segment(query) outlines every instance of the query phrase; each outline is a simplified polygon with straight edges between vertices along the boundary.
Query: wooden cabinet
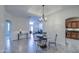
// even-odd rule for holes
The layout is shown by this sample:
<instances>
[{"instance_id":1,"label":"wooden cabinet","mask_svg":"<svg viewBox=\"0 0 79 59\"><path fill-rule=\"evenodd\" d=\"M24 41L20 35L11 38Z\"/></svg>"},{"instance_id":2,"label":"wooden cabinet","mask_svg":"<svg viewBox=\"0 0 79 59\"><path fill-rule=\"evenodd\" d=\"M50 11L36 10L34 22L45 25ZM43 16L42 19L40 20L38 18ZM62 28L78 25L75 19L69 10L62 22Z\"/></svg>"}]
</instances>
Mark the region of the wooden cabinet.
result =
<instances>
[{"instance_id":1,"label":"wooden cabinet","mask_svg":"<svg viewBox=\"0 0 79 59\"><path fill-rule=\"evenodd\" d=\"M77 23L77 28L79 28L79 20Z\"/></svg>"},{"instance_id":2,"label":"wooden cabinet","mask_svg":"<svg viewBox=\"0 0 79 59\"><path fill-rule=\"evenodd\" d=\"M66 23L66 28L71 28L71 22L69 21L67 22Z\"/></svg>"},{"instance_id":3,"label":"wooden cabinet","mask_svg":"<svg viewBox=\"0 0 79 59\"><path fill-rule=\"evenodd\" d=\"M79 32L73 31L69 31L67 32L66 33L66 38L69 38L79 40Z\"/></svg>"},{"instance_id":4,"label":"wooden cabinet","mask_svg":"<svg viewBox=\"0 0 79 59\"><path fill-rule=\"evenodd\" d=\"M76 18L71 18L67 19L65 24L66 30L66 38L76 39L79 40L79 18L78 17ZM70 29L72 30L67 30Z\"/></svg>"},{"instance_id":5,"label":"wooden cabinet","mask_svg":"<svg viewBox=\"0 0 79 59\"><path fill-rule=\"evenodd\" d=\"M79 33L77 33L77 39L79 39Z\"/></svg>"},{"instance_id":6,"label":"wooden cabinet","mask_svg":"<svg viewBox=\"0 0 79 59\"><path fill-rule=\"evenodd\" d=\"M72 21L71 24L71 28L77 28L77 21Z\"/></svg>"},{"instance_id":7,"label":"wooden cabinet","mask_svg":"<svg viewBox=\"0 0 79 59\"><path fill-rule=\"evenodd\" d=\"M66 32L66 37L69 38L71 37L71 32Z\"/></svg>"},{"instance_id":8,"label":"wooden cabinet","mask_svg":"<svg viewBox=\"0 0 79 59\"><path fill-rule=\"evenodd\" d=\"M71 38L76 39L77 39L77 33L75 32L71 32Z\"/></svg>"},{"instance_id":9,"label":"wooden cabinet","mask_svg":"<svg viewBox=\"0 0 79 59\"><path fill-rule=\"evenodd\" d=\"M66 28L79 28L79 21L67 21L66 24Z\"/></svg>"}]
</instances>

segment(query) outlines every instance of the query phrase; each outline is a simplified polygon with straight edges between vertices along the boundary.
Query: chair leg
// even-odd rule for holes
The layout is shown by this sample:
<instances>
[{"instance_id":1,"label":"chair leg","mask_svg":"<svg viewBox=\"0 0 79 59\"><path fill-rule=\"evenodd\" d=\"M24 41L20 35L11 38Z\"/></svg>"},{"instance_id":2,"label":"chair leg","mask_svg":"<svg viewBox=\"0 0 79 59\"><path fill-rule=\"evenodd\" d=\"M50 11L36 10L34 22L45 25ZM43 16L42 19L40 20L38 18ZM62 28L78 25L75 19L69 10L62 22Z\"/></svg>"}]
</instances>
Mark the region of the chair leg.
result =
<instances>
[{"instance_id":1,"label":"chair leg","mask_svg":"<svg viewBox=\"0 0 79 59\"><path fill-rule=\"evenodd\" d=\"M48 43L48 48L50 48L50 43Z\"/></svg>"},{"instance_id":2,"label":"chair leg","mask_svg":"<svg viewBox=\"0 0 79 59\"><path fill-rule=\"evenodd\" d=\"M57 48L57 44L55 43L56 52L58 49Z\"/></svg>"},{"instance_id":3,"label":"chair leg","mask_svg":"<svg viewBox=\"0 0 79 59\"><path fill-rule=\"evenodd\" d=\"M55 46L56 48L56 44L55 42Z\"/></svg>"}]
</instances>

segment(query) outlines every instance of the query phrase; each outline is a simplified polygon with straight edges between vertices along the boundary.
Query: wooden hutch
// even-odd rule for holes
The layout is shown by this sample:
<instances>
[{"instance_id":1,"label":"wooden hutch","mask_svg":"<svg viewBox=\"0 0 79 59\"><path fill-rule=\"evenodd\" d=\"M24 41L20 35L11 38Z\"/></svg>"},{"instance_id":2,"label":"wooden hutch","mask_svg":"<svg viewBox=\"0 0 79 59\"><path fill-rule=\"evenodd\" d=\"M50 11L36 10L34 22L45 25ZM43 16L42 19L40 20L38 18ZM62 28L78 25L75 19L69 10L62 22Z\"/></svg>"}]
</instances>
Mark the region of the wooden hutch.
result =
<instances>
[{"instance_id":1,"label":"wooden hutch","mask_svg":"<svg viewBox=\"0 0 79 59\"><path fill-rule=\"evenodd\" d=\"M75 40L79 40L79 17L74 17L66 19L65 25L66 29L66 38L75 39Z\"/></svg>"}]
</instances>

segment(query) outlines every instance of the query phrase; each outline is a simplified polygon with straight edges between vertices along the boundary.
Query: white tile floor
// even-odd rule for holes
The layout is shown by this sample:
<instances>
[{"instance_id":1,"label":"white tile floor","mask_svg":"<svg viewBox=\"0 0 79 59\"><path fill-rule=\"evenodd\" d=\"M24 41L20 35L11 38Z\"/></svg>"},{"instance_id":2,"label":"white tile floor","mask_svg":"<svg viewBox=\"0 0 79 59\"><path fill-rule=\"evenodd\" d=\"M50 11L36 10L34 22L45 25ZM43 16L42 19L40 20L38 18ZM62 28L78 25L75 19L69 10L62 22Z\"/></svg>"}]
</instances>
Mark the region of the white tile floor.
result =
<instances>
[{"instance_id":1,"label":"white tile floor","mask_svg":"<svg viewBox=\"0 0 79 59\"><path fill-rule=\"evenodd\" d=\"M5 53L79 53L79 49L76 48L78 47L72 46L74 47L68 46L63 46L59 44L58 43L56 48L53 44L50 48L49 48L42 50L44 49L39 48L36 44L34 40L36 38L31 37L30 39L25 39L17 40L13 41L13 43L10 48L12 49L6 50L4 49L2 45L2 43L0 43L0 52Z\"/></svg>"}]
</instances>

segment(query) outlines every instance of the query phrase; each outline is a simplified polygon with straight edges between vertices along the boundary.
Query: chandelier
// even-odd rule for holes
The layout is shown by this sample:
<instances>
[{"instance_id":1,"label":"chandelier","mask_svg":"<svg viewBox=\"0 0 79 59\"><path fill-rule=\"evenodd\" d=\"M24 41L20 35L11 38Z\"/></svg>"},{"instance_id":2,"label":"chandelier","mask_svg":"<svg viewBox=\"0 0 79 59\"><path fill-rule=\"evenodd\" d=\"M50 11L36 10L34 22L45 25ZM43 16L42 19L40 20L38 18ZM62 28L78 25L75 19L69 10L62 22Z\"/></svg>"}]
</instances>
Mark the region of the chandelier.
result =
<instances>
[{"instance_id":1,"label":"chandelier","mask_svg":"<svg viewBox=\"0 0 79 59\"><path fill-rule=\"evenodd\" d=\"M45 5L42 5L42 15L40 21L43 22L41 21L46 21L45 17L44 10Z\"/></svg>"},{"instance_id":2,"label":"chandelier","mask_svg":"<svg viewBox=\"0 0 79 59\"><path fill-rule=\"evenodd\" d=\"M42 13L42 19L45 21L44 9L44 6L46 5L42 5L42 9L43 13L42 11L43 15Z\"/></svg>"}]
</instances>

